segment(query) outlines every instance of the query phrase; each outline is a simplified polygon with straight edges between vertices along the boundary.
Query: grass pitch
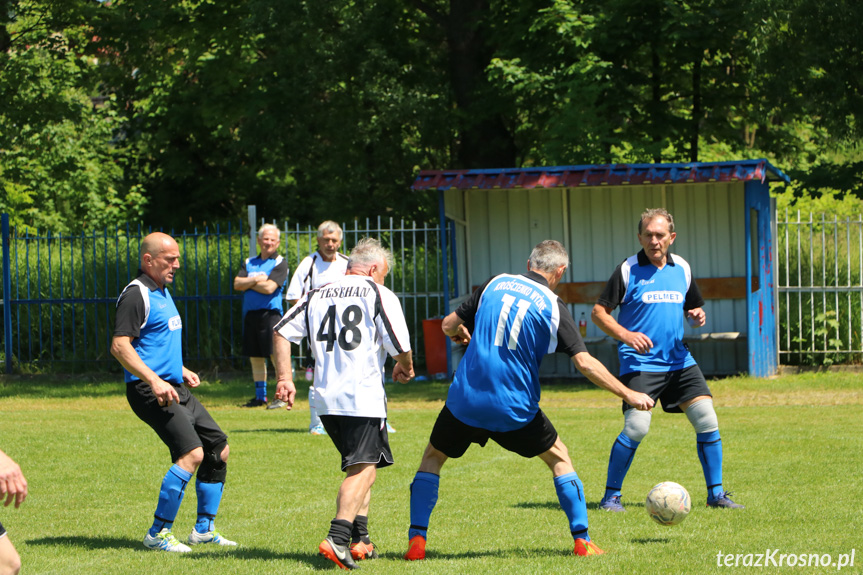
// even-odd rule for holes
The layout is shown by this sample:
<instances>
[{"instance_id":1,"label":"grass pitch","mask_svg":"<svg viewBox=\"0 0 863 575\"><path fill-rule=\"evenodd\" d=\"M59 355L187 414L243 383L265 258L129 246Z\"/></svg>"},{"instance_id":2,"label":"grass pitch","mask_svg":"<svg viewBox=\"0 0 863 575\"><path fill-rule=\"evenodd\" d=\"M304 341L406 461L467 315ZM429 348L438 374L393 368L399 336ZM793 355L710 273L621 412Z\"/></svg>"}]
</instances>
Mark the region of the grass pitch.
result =
<instances>
[{"instance_id":1,"label":"grass pitch","mask_svg":"<svg viewBox=\"0 0 863 575\"><path fill-rule=\"evenodd\" d=\"M841 572L862 573L863 429L863 387L856 376L821 374L772 379L734 378L712 381L725 452L724 483L747 508L742 511L705 509L705 489L693 432L685 416L656 412L624 485L625 514L608 514L597 509L605 483L608 452L623 424L618 399L586 383L558 383L544 388L542 406L566 442L587 494L591 537L608 553L602 557L574 558L566 519L558 505L550 473L539 459L525 460L494 445L472 446L464 458L449 461L443 469L439 501L431 520L427 561L404 563L409 517L409 486L446 392L445 382L423 382L388 386L395 465L379 472L373 494L370 530L382 558L360 565L366 573L717 573L742 570L760 554L815 554L825 563L855 552L853 566L847 564ZM336 568L316 554L317 545L326 534L340 480L339 456L327 437L310 437L304 390L293 412L239 408L254 392L249 376L207 378L196 393L228 434L231 447L227 488L216 525L226 536L241 543L235 551L198 547L183 557L148 551L140 544L155 508L159 485L170 463L167 449L128 407L120 379L58 381L50 377L0 379L0 447L20 463L30 484L30 495L20 509L0 508L0 519L21 554L26 574L129 574L152 573L263 574L315 572ZM651 486L665 480L682 483L693 497L693 511L681 525L666 528L650 522L642 502ZM175 533L183 540L194 524L196 497L189 488L175 525ZM837 571L839 566L789 567L787 556L782 566L767 563L769 572L817 573ZM718 565L718 553L739 555L737 568Z\"/></svg>"}]
</instances>

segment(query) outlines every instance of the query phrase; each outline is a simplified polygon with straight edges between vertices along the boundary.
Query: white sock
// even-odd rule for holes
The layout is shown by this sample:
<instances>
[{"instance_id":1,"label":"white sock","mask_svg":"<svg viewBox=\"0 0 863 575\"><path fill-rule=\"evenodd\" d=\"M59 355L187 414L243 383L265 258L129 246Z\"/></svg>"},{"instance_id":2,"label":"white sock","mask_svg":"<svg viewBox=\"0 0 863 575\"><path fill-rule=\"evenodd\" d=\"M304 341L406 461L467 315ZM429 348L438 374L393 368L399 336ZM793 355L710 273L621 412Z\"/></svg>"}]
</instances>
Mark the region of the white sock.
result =
<instances>
[{"instance_id":1,"label":"white sock","mask_svg":"<svg viewBox=\"0 0 863 575\"><path fill-rule=\"evenodd\" d=\"M310 385L308 395L310 414L310 429L322 424L315 407L315 396L314 387Z\"/></svg>"}]
</instances>

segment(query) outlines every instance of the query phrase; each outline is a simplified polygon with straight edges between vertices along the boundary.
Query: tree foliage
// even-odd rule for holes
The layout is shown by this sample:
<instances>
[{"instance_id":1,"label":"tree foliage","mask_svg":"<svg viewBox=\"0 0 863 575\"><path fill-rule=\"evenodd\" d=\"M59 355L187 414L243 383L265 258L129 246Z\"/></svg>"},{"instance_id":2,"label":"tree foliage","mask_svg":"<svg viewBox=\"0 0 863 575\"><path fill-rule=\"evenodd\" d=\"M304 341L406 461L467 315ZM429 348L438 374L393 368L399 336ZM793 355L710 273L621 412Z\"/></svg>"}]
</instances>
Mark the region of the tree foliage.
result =
<instances>
[{"instance_id":1,"label":"tree foliage","mask_svg":"<svg viewBox=\"0 0 863 575\"><path fill-rule=\"evenodd\" d=\"M116 221L140 216L145 200L141 188L123 181L123 159L112 144L115 132L120 126L111 95L100 96L97 90L100 81L97 62L84 53L89 40L87 28L80 23L83 15L71 2L5 2L0 13L9 17L0 24L0 119L0 209L9 212L14 225L35 228L47 228L60 234L92 226L103 226Z\"/></svg>"},{"instance_id":2,"label":"tree foliage","mask_svg":"<svg viewBox=\"0 0 863 575\"><path fill-rule=\"evenodd\" d=\"M383 0L285 1L139 0L0 0L0 202L19 224L69 231L114 220L142 218L151 225L182 228L242 216L246 204L254 203L264 217L312 224L326 218L345 220L383 214L422 220L436 217L432 195L409 193L410 182L420 168L477 168L623 162L726 160L766 156L793 176L795 195L852 192L863 195L863 163L858 142L861 134L863 41L854 26L863 16L863 4L849 0L687 0Z\"/></svg>"}]
</instances>

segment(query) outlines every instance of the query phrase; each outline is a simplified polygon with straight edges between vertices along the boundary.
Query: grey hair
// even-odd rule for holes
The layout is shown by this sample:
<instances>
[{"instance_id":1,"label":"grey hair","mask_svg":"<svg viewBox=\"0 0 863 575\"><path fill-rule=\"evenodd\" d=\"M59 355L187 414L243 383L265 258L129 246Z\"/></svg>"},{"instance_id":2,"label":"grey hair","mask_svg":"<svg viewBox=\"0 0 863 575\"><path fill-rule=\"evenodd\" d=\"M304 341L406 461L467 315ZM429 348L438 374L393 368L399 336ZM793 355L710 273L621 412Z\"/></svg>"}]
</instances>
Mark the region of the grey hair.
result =
<instances>
[{"instance_id":1,"label":"grey hair","mask_svg":"<svg viewBox=\"0 0 863 575\"><path fill-rule=\"evenodd\" d=\"M662 217L666 219L668 223L668 229L669 233L674 233L674 222L673 217L665 208L652 208L644 211L641 215L638 224L638 233L642 234L643 222L647 221L648 222L658 217Z\"/></svg>"},{"instance_id":2,"label":"grey hair","mask_svg":"<svg viewBox=\"0 0 863 575\"><path fill-rule=\"evenodd\" d=\"M568 266L569 262L568 253L562 244L555 240L545 240L536 245L530 254L529 261L531 269L541 271L547 273L554 273L562 266Z\"/></svg>"},{"instance_id":3,"label":"grey hair","mask_svg":"<svg viewBox=\"0 0 863 575\"><path fill-rule=\"evenodd\" d=\"M275 231L277 238L281 239L280 238L280 230L276 225L272 224L265 223L260 227L258 231L257 236L259 240L263 238L264 233L268 231Z\"/></svg>"},{"instance_id":4,"label":"grey hair","mask_svg":"<svg viewBox=\"0 0 863 575\"><path fill-rule=\"evenodd\" d=\"M328 220L323 222L318 226L317 235L318 238L322 238L326 234L330 233L337 232L341 241L343 235L343 231L339 224L333 221Z\"/></svg>"},{"instance_id":5,"label":"grey hair","mask_svg":"<svg viewBox=\"0 0 863 575\"><path fill-rule=\"evenodd\" d=\"M350 253L349 260L347 265L348 269L361 268L366 268L380 262L387 262L388 270L392 270L394 265L394 258L390 250L384 248L377 238L364 237L358 241Z\"/></svg>"}]
</instances>

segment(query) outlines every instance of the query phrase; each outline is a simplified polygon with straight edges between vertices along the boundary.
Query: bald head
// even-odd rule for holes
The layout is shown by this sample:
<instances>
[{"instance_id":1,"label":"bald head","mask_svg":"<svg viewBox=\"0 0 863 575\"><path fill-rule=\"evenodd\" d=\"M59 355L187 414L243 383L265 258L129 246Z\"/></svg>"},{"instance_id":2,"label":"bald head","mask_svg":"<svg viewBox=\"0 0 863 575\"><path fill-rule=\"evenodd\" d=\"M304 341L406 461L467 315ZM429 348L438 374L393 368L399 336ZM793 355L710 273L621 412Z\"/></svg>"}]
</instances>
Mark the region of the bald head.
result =
<instances>
[{"instance_id":1,"label":"bald head","mask_svg":"<svg viewBox=\"0 0 863 575\"><path fill-rule=\"evenodd\" d=\"M141 270L161 287L173 282L174 271L179 268L179 250L176 241L169 235L159 232L154 232L145 237L142 241L140 251L140 262Z\"/></svg>"}]
</instances>

